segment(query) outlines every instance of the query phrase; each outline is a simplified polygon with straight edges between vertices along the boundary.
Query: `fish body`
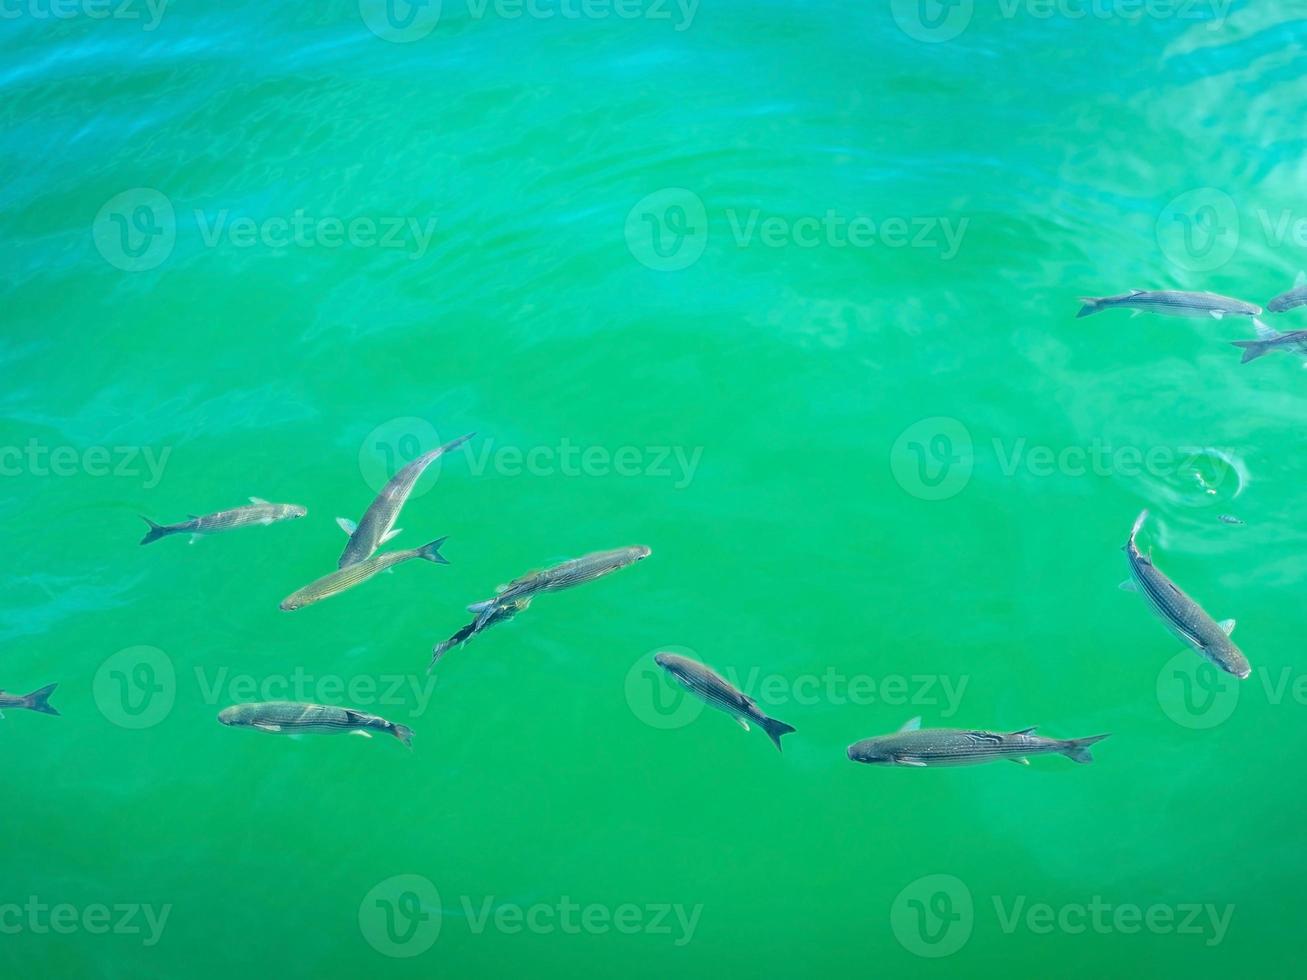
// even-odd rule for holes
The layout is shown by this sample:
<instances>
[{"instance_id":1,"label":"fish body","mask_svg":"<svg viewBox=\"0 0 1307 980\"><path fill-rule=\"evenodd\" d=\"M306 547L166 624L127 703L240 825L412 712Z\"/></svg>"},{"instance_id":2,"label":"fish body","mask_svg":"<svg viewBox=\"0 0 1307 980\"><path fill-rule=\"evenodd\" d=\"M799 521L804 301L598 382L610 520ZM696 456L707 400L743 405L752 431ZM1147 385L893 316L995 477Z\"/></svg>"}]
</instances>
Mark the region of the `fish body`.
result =
<instances>
[{"instance_id":1,"label":"fish body","mask_svg":"<svg viewBox=\"0 0 1307 980\"><path fill-rule=\"evenodd\" d=\"M469 440L476 433L469 433L415 459L402 468L383 488L356 525L344 518L338 518L338 523L351 536L338 562L339 568L358 563L372 556L379 547L400 532L394 528L400 512L424 472L435 460Z\"/></svg>"},{"instance_id":2,"label":"fish body","mask_svg":"<svg viewBox=\"0 0 1307 980\"><path fill-rule=\"evenodd\" d=\"M378 731L392 735L410 748L413 732L408 727L391 722L379 716L344 707L295 702L277 701L236 705L223 709L217 719L225 726L250 728L269 733L290 735L358 733L370 737L369 732Z\"/></svg>"},{"instance_id":3,"label":"fish body","mask_svg":"<svg viewBox=\"0 0 1307 980\"><path fill-rule=\"evenodd\" d=\"M1307 283L1277 296L1267 303L1267 308L1270 312L1279 313L1307 304Z\"/></svg>"},{"instance_id":4,"label":"fish body","mask_svg":"<svg viewBox=\"0 0 1307 980\"><path fill-rule=\"evenodd\" d=\"M1173 316L1198 318L1209 317L1220 319L1226 316L1256 316L1262 312L1261 307L1241 300L1209 293L1167 290L1163 291L1132 290L1128 293L1115 296L1094 298L1088 297L1082 298L1083 306L1076 316L1083 317L1111 308L1122 308Z\"/></svg>"},{"instance_id":5,"label":"fish body","mask_svg":"<svg viewBox=\"0 0 1307 980\"><path fill-rule=\"evenodd\" d=\"M49 698L58 685L52 684L26 695L15 695L0 690L0 711L7 708L24 709L57 716L61 713L49 704Z\"/></svg>"},{"instance_id":6,"label":"fish body","mask_svg":"<svg viewBox=\"0 0 1307 980\"><path fill-rule=\"evenodd\" d=\"M502 622L508 621L530 606L531 598L526 597L495 605L488 610L488 614L484 619L479 616L452 636L434 647L433 656L428 669L429 674L441 657L451 649L468 641L483 630Z\"/></svg>"},{"instance_id":7,"label":"fish body","mask_svg":"<svg viewBox=\"0 0 1307 980\"><path fill-rule=\"evenodd\" d=\"M1282 351L1307 358L1307 329L1282 333L1267 326L1259 320L1253 320L1258 334L1257 340L1232 342L1233 345L1243 350L1243 357L1241 363L1247 363L1276 351Z\"/></svg>"},{"instance_id":8,"label":"fish body","mask_svg":"<svg viewBox=\"0 0 1307 980\"><path fill-rule=\"evenodd\" d=\"M749 730L748 721L754 721L763 729L779 751L781 750L781 737L796 730L792 726L769 717L760 709L754 700L704 664L673 653L662 652L655 655L655 663L662 668L682 687L709 705L724 712L737 720L745 730Z\"/></svg>"},{"instance_id":9,"label":"fish body","mask_svg":"<svg viewBox=\"0 0 1307 980\"><path fill-rule=\"evenodd\" d=\"M1149 513L1145 510L1136 521L1125 547L1133 589L1143 595L1155 613L1175 636L1223 670L1245 680L1251 673L1251 665L1230 637L1235 625L1232 619L1219 624L1151 562L1151 558L1142 555L1136 543L1137 535Z\"/></svg>"},{"instance_id":10,"label":"fish body","mask_svg":"<svg viewBox=\"0 0 1307 980\"><path fill-rule=\"evenodd\" d=\"M173 524L159 524L142 515L142 519L148 524L149 530L139 543L145 545L169 535L187 533L192 535L211 534L244 527L271 524L279 521L302 518L307 514L307 509L300 505L271 503L256 497L250 497L251 504L244 506L200 516L193 515L186 521Z\"/></svg>"},{"instance_id":11,"label":"fish body","mask_svg":"<svg viewBox=\"0 0 1307 980\"><path fill-rule=\"evenodd\" d=\"M529 573L498 589L495 598L470 605L468 609L483 618L491 615L496 607L520 598L529 597L543 592L564 590L598 579L646 558L652 553L647 546L630 546L622 548L594 553L562 563L545 570Z\"/></svg>"},{"instance_id":12,"label":"fish body","mask_svg":"<svg viewBox=\"0 0 1307 980\"><path fill-rule=\"evenodd\" d=\"M285 611L292 611L328 598L355 586L383 571L415 558L419 558L439 564L449 564L440 553L439 548L447 538L443 537L419 548L388 552L373 556L363 561L347 566L320 578L293 593L281 602L280 608Z\"/></svg>"},{"instance_id":13,"label":"fish body","mask_svg":"<svg viewBox=\"0 0 1307 980\"><path fill-rule=\"evenodd\" d=\"M915 718L896 733L866 739L850 745L846 753L851 761L867 764L919 767L943 767L975 765L1004 760L1027 764L1029 756L1061 754L1080 764L1093 762L1089 747L1110 736L1105 734L1085 738L1064 740L1037 736L1035 728L1008 733L954 729L920 729L920 718Z\"/></svg>"}]
</instances>

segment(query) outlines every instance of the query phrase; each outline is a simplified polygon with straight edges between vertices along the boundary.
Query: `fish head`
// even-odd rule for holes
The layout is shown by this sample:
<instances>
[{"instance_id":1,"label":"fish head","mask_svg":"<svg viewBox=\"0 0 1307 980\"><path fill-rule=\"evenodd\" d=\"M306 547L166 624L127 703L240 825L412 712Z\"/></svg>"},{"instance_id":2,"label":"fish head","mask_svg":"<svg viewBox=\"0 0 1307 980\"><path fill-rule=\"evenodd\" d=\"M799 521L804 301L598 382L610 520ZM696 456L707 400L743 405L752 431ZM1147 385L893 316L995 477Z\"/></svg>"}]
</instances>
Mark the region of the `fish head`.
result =
<instances>
[{"instance_id":1,"label":"fish head","mask_svg":"<svg viewBox=\"0 0 1307 980\"><path fill-rule=\"evenodd\" d=\"M1202 649L1205 656L1221 669L1233 675L1242 680L1248 678L1251 673L1251 664L1234 642L1227 637L1222 637L1203 645Z\"/></svg>"},{"instance_id":2,"label":"fish head","mask_svg":"<svg viewBox=\"0 0 1307 980\"><path fill-rule=\"evenodd\" d=\"M893 764L894 760L893 753L884 744L882 739L876 738L871 738L854 743L847 748L847 755L850 760L858 763L888 765Z\"/></svg>"},{"instance_id":3,"label":"fish head","mask_svg":"<svg viewBox=\"0 0 1307 980\"><path fill-rule=\"evenodd\" d=\"M297 519L307 516L307 508L300 505L287 505L286 510L286 514L288 518Z\"/></svg>"},{"instance_id":4,"label":"fish head","mask_svg":"<svg viewBox=\"0 0 1307 980\"><path fill-rule=\"evenodd\" d=\"M678 680L685 677L690 663L688 659L673 653L661 652L654 655L654 662Z\"/></svg>"},{"instance_id":5,"label":"fish head","mask_svg":"<svg viewBox=\"0 0 1307 980\"><path fill-rule=\"evenodd\" d=\"M642 545L640 546L634 546L629 549L634 561L640 561L651 555L651 548Z\"/></svg>"},{"instance_id":6,"label":"fish head","mask_svg":"<svg viewBox=\"0 0 1307 980\"><path fill-rule=\"evenodd\" d=\"M239 710L235 705L224 709L218 713L218 721L225 726L235 726L240 724Z\"/></svg>"},{"instance_id":7,"label":"fish head","mask_svg":"<svg viewBox=\"0 0 1307 980\"><path fill-rule=\"evenodd\" d=\"M279 608L283 611L292 611L297 609L301 606L299 602L290 598L287 598L280 603Z\"/></svg>"}]
</instances>

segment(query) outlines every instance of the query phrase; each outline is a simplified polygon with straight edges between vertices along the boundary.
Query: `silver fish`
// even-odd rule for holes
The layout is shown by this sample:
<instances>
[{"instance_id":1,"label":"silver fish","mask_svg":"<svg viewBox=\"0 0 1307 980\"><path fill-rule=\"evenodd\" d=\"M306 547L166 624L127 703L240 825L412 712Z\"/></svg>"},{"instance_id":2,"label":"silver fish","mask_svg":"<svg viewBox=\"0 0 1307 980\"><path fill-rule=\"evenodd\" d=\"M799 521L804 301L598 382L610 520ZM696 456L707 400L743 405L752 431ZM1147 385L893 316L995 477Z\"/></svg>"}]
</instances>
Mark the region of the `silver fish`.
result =
<instances>
[{"instance_id":1,"label":"silver fish","mask_svg":"<svg viewBox=\"0 0 1307 980\"><path fill-rule=\"evenodd\" d=\"M1246 524L1246 522L1235 515L1221 514L1218 519L1225 524L1235 526L1242 526Z\"/></svg>"},{"instance_id":2,"label":"silver fish","mask_svg":"<svg viewBox=\"0 0 1307 980\"><path fill-rule=\"evenodd\" d=\"M419 558L438 564L448 564L447 560L440 554L439 549L447 538L443 537L418 548L383 553L338 570L320 578L293 593L281 602L280 608L285 611L292 611L338 594L363 582L381 572L412 559Z\"/></svg>"},{"instance_id":3,"label":"silver fish","mask_svg":"<svg viewBox=\"0 0 1307 980\"><path fill-rule=\"evenodd\" d=\"M370 731L379 731L393 736L411 749L413 731L406 726L391 722L379 716L343 707L294 702L278 701L240 704L223 709L217 718L225 726L250 728L269 733L292 735L303 734L336 734L347 733L370 737Z\"/></svg>"},{"instance_id":4,"label":"silver fish","mask_svg":"<svg viewBox=\"0 0 1307 980\"><path fill-rule=\"evenodd\" d=\"M1307 304L1307 283L1277 296L1267 303L1267 309L1272 312L1279 313Z\"/></svg>"},{"instance_id":5,"label":"silver fish","mask_svg":"<svg viewBox=\"0 0 1307 980\"><path fill-rule=\"evenodd\" d=\"M476 433L470 433L416 458L401 469L382 489L357 524L345 518L337 518L337 523L349 536L349 541L338 562L339 569L372 557L378 547L402 532L393 527L412 490L427 468L439 457L468 441Z\"/></svg>"},{"instance_id":6,"label":"silver fish","mask_svg":"<svg viewBox=\"0 0 1307 980\"><path fill-rule=\"evenodd\" d=\"M257 497L250 497L251 504L202 516L190 515L187 521L173 524L161 525L142 515L142 519L148 524L149 530L139 543L145 545L169 535L181 533L196 535L216 533L237 528L259 525L265 525L284 520L303 518L308 512L303 506L290 504L274 504Z\"/></svg>"},{"instance_id":7,"label":"silver fish","mask_svg":"<svg viewBox=\"0 0 1307 980\"><path fill-rule=\"evenodd\" d=\"M1111 308L1127 308L1139 312L1148 312L1183 317L1209 317L1220 319L1227 315L1256 316L1262 312L1261 307L1233 298L1202 292L1132 290L1125 294L1100 298L1082 297L1084 305L1076 316L1080 318Z\"/></svg>"},{"instance_id":8,"label":"silver fish","mask_svg":"<svg viewBox=\"0 0 1307 980\"><path fill-rule=\"evenodd\" d=\"M722 711L734 718L746 732L750 730L748 722L752 720L758 724L781 752L781 736L795 731L794 727L766 715L751 698L704 664L673 653L662 652L655 655L654 661L685 689L709 705Z\"/></svg>"},{"instance_id":9,"label":"silver fish","mask_svg":"<svg viewBox=\"0 0 1307 980\"><path fill-rule=\"evenodd\" d=\"M441 657L449 650L472 639L475 635L492 626L512 619L519 613L529 607L532 598L528 597L493 606L484 622L481 616L462 628L449 638L434 647L433 656L428 668L429 674Z\"/></svg>"},{"instance_id":10,"label":"silver fish","mask_svg":"<svg viewBox=\"0 0 1307 980\"><path fill-rule=\"evenodd\" d=\"M1028 757L1034 755L1061 754L1082 765L1093 762L1090 746L1110 736L1106 734L1084 738L1063 740L1037 736L1034 728L1008 733L951 729L920 729L921 719L915 717L894 734L865 739L847 747L849 760L859 763L916 767L938 767L975 765L1002 760L1028 765Z\"/></svg>"},{"instance_id":11,"label":"silver fish","mask_svg":"<svg viewBox=\"0 0 1307 980\"><path fill-rule=\"evenodd\" d=\"M1241 679L1247 678L1251 672L1250 663L1229 637L1236 625L1233 619L1218 623L1139 551L1135 538L1149 515L1146 509L1136 521L1125 546L1131 579L1122 586L1142 594L1150 606L1174 635L1217 666Z\"/></svg>"},{"instance_id":12,"label":"silver fish","mask_svg":"<svg viewBox=\"0 0 1307 980\"><path fill-rule=\"evenodd\" d=\"M49 704L49 698L58 685L52 684L26 695L15 695L0 690L0 710L11 708L24 709L57 716L61 713Z\"/></svg>"},{"instance_id":13,"label":"silver fish","mask_svg":"<svg viewBox=\"0 0 1307 980\"><path fill-rule=\"evenodd\" d=\"M652 553L647 546L630 546L622 548L594 553L568 561L544 570L530 573L498 588L495 598L469 605L467 609L484 619L493 614L495 608L515 599L532 596L542 592L563 590L598 579L646 558Z\"/></svg>"},{"instance_id":14,"label":"silver fish","mask_svg":"<svg viewBox=\"0 0 1307 980\"><path fill-rule=\"evenodd\" d=\"M1241 363L1247 363L1276 351L1282 351L1307 358L1307 329L1283 333L1271 328L1255 318L1254 325L1258 336L1257 340L1232 342L1233 346L1243 349L1243 357Z\"/></svg>"}]
</instances>

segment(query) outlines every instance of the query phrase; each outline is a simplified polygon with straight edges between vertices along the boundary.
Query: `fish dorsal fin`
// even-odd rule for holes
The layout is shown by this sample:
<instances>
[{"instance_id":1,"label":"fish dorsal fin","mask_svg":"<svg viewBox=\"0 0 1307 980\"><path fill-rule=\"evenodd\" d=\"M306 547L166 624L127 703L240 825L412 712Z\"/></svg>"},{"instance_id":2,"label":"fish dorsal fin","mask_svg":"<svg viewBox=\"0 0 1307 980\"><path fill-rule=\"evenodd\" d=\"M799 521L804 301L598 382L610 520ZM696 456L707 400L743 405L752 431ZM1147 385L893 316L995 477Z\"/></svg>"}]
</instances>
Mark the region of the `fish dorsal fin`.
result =
<instances>
[{"instance_id":1,"label":"fish dorsal fin","mask_svg":"<svg viewBox=\"0 0 1307 980\"><path fill-rule=\"evenodd\" d=\"M1013 736L1031 736L1035 734L1037 730L1037 725L1036 727L1032 727L1022 730L1009 733Z\"/></svg>"},{"instance_id":2,"label":"fish dorsal fin","mask_svg":"<svg viewBox=\"0 0 1307 980\"><path fill-rule=\"evenodd\" d=\"M1227 636L1232 635L1238 622L1234 619L1226 619L1217 624Z\"/></svg>"},{"instance_id":3,"label":"fish dorsal fin","mask_svg":"<svg viewBox=\"0 0 1307 980\"><path fill-rule=\"evenodd\" d=\"M347 535L352 536L357 531L357 526L355 522L347 518L339 517L335 520L338 525Z\"/></svg>"},{"instance_id":4,"label":"fish dorsal fin","mask_svg":"<svg viewBox=\"0 0 1307 980\"><path fill-rule=\"evenodd\" d=\"M263 498L255 496L251 496L248 498L252 504L259 505L269 505L269 501L268 501Z\"/></svg>"},{"instance_id":5,"label":"fish dorsal fin","mask_svg":"<svg viewBox=\"0 0 1307 980\"><path fill-rule=\"evenodd\" d=\"M365 721L365 716L359 712L352 709L344 709L348 721L355 723L361 723Z\"/></svg>"},{"instance_id":6,"label":"fish dorsal fin","mask_svg":"<svg viewBox=\"0 0 1307 980\"><path fill-rule=\"evenodd\" d=\"M1280 332L1266 324L1259 317L1253 317L1253 325L1257 338L1264 341L1277 339L1281 336Z\"/></svg>"},{"instance_id":7,"label":"fish dorsal fin","mask_svg":"<svg viewBox=\"0 0 1307 980\"><path fill-rule=\"evenodd\" d=\"M1145 291L1141 289L1133 288L1129 290L1129 296L1135 296L1143 294Z\"/></svg>"},{"instance_id":8,"label":"fish dorsal fin","mask_svg":"<svg viewBox=\"0 0 1307 980\"><path fill-rule=\"evenodd\" d=\"M920 716L915 716L904 723L898 731L905 732L917 731L921 729L922 719Z\"/></svg>"},{"instance_id":9,"label":"fish dorsal fin","mask_svg":"<svg viewBox=\"0 0 1307 980\"><path fill-rule=\"evenodd\" d=\"M372 738L372 736L369 732L361 730L353 730L350 734L367 738Z\"/></svg>"}]
</instances>

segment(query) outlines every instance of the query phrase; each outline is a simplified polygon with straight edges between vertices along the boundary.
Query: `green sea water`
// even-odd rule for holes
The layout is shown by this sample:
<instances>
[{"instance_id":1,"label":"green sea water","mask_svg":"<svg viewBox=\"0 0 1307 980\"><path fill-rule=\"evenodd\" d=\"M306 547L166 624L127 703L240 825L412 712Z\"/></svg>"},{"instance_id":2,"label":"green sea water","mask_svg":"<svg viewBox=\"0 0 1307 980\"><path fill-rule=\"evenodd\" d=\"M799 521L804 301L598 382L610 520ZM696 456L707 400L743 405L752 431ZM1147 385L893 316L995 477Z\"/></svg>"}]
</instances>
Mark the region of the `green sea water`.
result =
<instances>
[{"instance_id":1,"label":"green sea water","mask_svg":"<svg viewBox=\"0 0 1307 980\"><path fill-rule=\"evenodd\" d=\"M8 573L0 595L1 689L22 694L53 682L59 717L4 711L0 971L7 977L919 977L1288 976L1297 961L1304 857L1299 763L1307 717L1302 601L1305 388L1301 359L1280 354L1243 366L1229 342L1253 336L1248 320L1076 315L1081 297L1157 288L1208 290L1264 304L1307 270L1305 3L597 1L265 4L12 0L0 22L1 448ZM447 535L448 567L415 561L319 605L285 614L277 602L334 566L345 541L333 518L358 518L398 464L469 430L478 435L434 469L402 512L397 548ZM854 766L845 746L921 715L926 725L1080 736L1111 732L1088 767L1060 757L943 771ZM1142 546L1217 618L1232 616L1255 673L1240 684L1181 648L1136 596L1119 591L1129 524L1147 506ZM469 621L464 607L520 573L598 549L645 543L653 557L600 582L548 597L425 670L432 646ZM412 752L386 736L283 738L218 725L227 704L278 698L350 705L414 728ZM680 695L651 661L663 649L708 662L797 729L783 749ZM142 547L140 513L165 522L243 504L250 495L307 506L306 520ZM1307 327L1301 310L1266 318L1280 330Z\"/></svg>"}]
</instances>

